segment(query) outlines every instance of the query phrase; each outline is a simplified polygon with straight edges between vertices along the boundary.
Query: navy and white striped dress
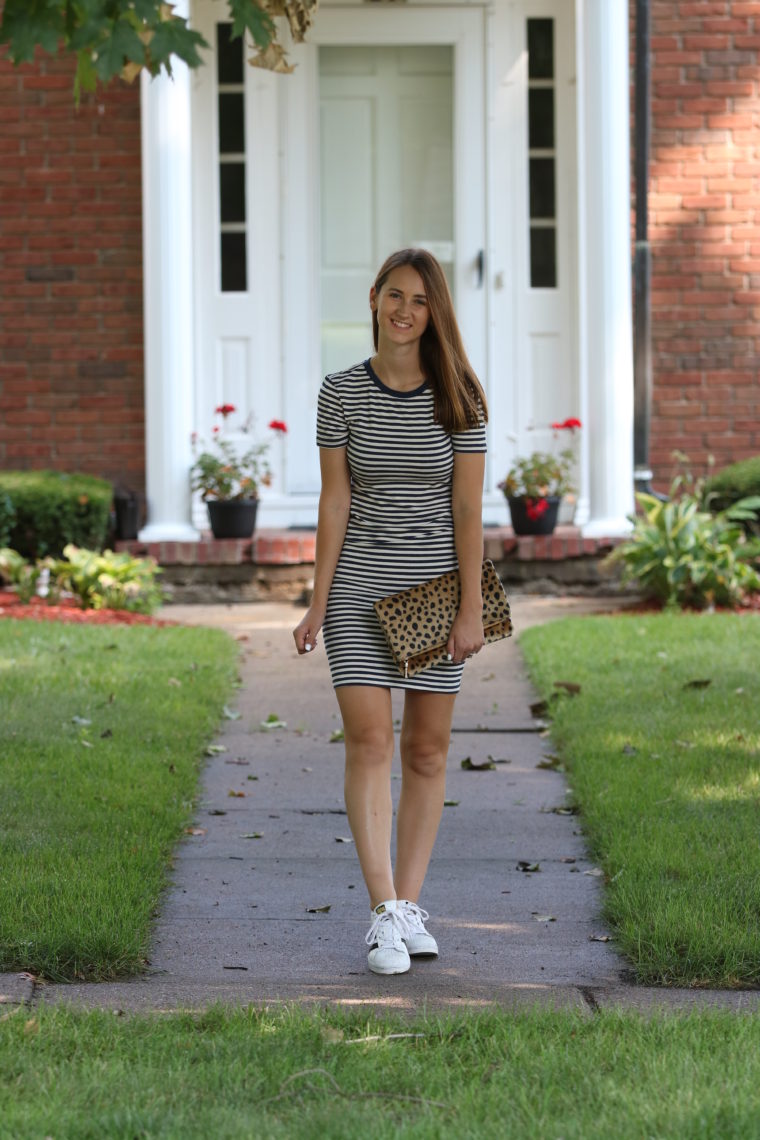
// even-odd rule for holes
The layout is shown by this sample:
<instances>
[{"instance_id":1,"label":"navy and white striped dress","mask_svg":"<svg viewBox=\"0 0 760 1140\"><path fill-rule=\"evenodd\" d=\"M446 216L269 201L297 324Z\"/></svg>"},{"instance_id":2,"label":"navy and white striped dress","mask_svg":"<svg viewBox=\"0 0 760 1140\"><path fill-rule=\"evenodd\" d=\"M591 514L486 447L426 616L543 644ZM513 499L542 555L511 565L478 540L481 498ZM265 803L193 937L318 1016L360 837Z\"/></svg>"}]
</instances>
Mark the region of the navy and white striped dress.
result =
<instances>
[{"instance_id":1,"label":"navy and white striped dress","mask_svg":"<svg viewBox=\"0 0 760 1140\"><path fill-rule=\"evenodd\" d=\"M351 477L351 506L346 535L330 591L323 633L334 686L366 685L438 692L458 692L464 666L451 663L439 664L411 678L404 678L395 664L373 608L373 601L457 568L451 501L454 452L486 452L485 425L450 435L434 421L433 391L426 385L401 393L384 385L367 361L326 377L318 395L317 446L328 448L346 447Z\"/></svg>"}]
</instances>

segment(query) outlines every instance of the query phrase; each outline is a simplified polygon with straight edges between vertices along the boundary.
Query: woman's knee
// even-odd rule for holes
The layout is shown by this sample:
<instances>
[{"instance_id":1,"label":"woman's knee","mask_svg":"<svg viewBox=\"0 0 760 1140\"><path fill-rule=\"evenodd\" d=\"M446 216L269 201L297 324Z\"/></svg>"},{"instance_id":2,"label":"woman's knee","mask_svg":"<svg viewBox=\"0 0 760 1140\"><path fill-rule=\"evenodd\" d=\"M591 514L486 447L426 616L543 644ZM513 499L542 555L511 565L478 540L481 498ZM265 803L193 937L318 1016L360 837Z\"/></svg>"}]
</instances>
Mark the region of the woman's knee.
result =
<instances>
[{"instance_id":1,"label":"woman's knee","mask_svg":"<svg viewBox=\"0 0 760 1140\"><path fill-rule=\"evenodd\" d=\"M347 764L351 766L377 767L391 764L394 748L393 732L389 733L380 725L364 725L349 729L344 727L344 735Z\"/></svg>"},{"instance_id":2,"label":"woman's knee","mask_svg":"<svg viewBox=\"0 0 760 1140\"><path fill-rule=\"evenodd\" d=\"M402 767L421 777L434 778L445 772L448 748L448 743L429 737L424 738L407 735L402 737L401 744Z\"/></svg>"}]
</instances>

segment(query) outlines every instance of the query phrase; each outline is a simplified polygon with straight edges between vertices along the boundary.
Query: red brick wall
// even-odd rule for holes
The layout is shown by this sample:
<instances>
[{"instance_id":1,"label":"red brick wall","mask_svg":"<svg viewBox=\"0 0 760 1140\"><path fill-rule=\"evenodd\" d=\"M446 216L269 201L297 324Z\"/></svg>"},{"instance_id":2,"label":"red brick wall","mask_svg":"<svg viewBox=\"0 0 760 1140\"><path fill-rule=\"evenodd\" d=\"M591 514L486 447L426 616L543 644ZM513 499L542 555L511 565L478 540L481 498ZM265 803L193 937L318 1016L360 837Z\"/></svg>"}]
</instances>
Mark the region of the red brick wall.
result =
<instances>
[{"instance_id":1,"label":"red brick wall","mask_svg":"<svg viewBox=\"0 0 760 1140\"><path fill-rule=\"evenodd\" d=\"M650 193L650 235L653 257L653 338L654 390L651 456L658 486L667 485L673 466L670 456L675 447L685 451L698 467L712 454L718 467L760 451L760 0L652 0L652 155Z\"/></svg>"},{"instance_id":2,"label":"red brick wall","mask_svg":"<svg viewBox=\"0 0 760 1140\"><path fill-rule=\"evenodd\" d=\"M119 82L74 108L72 90L73 68L70 60L41 55L38 64L14 69L5 58L0 61L0 422L0 468L26 469L46 467L97 474L139 489L144 482L140 117L139 86L129 87Z\"/></svg>"}]
</instances>

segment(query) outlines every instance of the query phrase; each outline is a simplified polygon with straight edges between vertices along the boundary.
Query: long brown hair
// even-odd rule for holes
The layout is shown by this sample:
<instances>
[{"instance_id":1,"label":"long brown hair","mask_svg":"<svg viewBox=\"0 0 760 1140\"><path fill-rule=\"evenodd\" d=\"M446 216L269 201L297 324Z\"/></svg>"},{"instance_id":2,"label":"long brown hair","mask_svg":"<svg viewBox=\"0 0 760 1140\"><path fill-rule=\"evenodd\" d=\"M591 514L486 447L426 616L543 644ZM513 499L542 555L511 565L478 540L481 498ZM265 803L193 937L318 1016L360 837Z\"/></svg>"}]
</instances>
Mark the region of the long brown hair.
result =
<instances>
[{"instance_id":1,"label":"long brown hair","mask_svg":"<svg viewBox=\"0 0 760 1140\"><path fill-rule=\"evenodd\" d=\"M467 357L458 326L451 296L443 270L434 256L425 250L408 247L391 254L379 270L374 285L377 294L393 270L408 265L415 269L423 280L429 312L428 324L420 340L420 359L427 380L433 391L436 421L449 433L466 430L489 418L484 391ZM372 314L374 347L378 349L378 314L373 310Z\"/></svg>"}]
</instances>

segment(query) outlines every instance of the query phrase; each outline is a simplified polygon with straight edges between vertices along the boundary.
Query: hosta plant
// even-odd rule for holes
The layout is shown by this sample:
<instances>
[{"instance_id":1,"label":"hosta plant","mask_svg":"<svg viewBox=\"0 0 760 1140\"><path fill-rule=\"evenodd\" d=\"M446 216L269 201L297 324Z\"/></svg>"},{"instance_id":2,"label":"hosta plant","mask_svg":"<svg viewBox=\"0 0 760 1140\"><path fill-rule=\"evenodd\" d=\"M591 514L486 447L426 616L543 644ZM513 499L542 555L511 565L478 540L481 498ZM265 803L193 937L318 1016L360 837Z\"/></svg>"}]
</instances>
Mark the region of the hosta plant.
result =
<instances>
[{"instance_id":1,"label":"hosta plant","mask_svg":"<svg viewBox=\"0 0 760 1140\"><path fill-rule=\"evenodd\" d=\"M633 531L630 537L613 551L608 561L622 564L623 582L636 584L646 598L658 601L669 607L705 608L714 605L736 605L749 593L760 590L760 575L754 564L760 552L758 544L747 541L742 522L760 512L760 496L747 497L727 509L714 514L705 509L702 484L680 474L672 483L669 500L664 501L651 494L637 493L636 498L643 513L632 517Z\"/></svg>"},{"instance_id":2,"label":"hosta plant","mask_svg":"<svg viewBox=\"0 0 760 1140\"><path fill-rule=\"evenodd\" d=\"M64 560L50 560L51 579L62 589L66 590L78 597L83 608L104 609L117 609L143 613L152 613L162 601L162 592L156 579L161 570L153 559L136 558L126 552L115 553L109 550L99 553L69 545L64 549Z\"/></svg>"}]
</instances>

